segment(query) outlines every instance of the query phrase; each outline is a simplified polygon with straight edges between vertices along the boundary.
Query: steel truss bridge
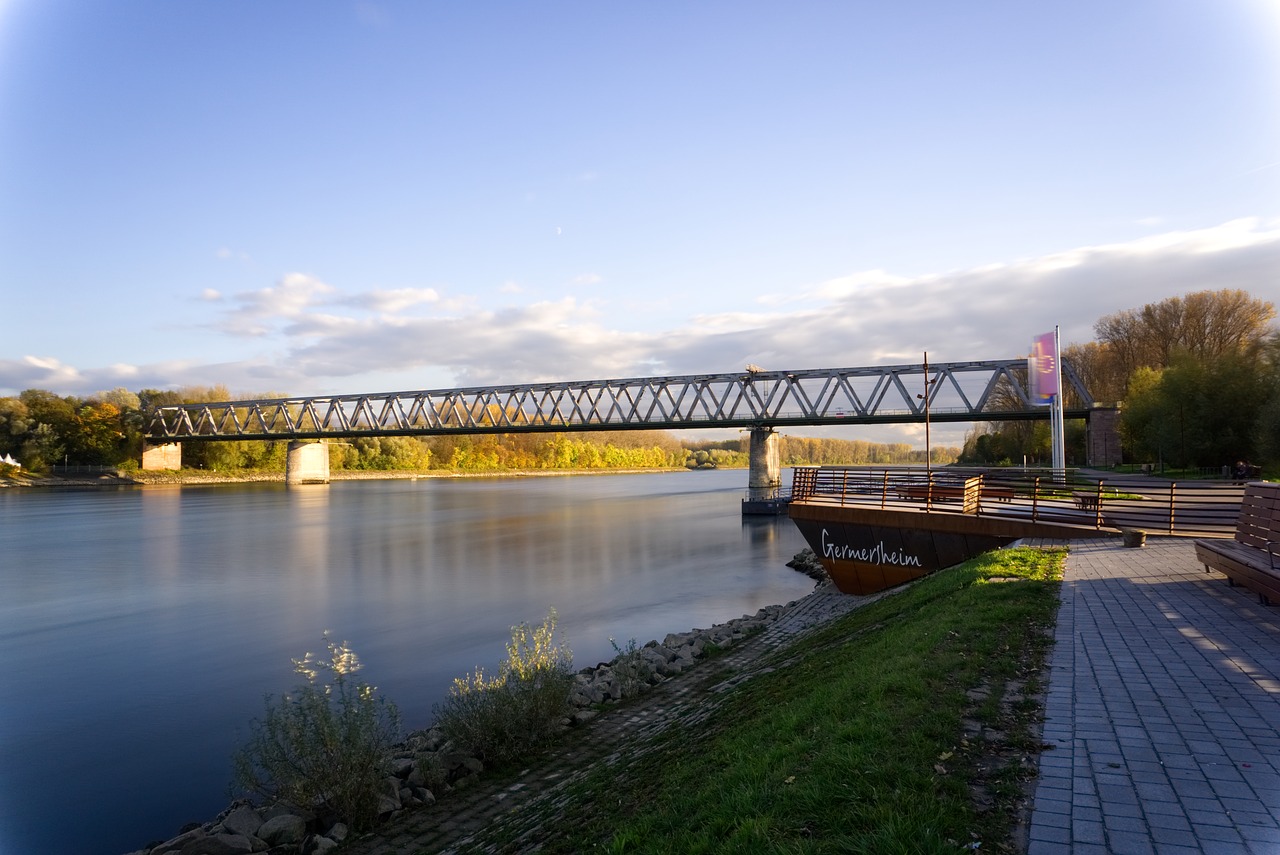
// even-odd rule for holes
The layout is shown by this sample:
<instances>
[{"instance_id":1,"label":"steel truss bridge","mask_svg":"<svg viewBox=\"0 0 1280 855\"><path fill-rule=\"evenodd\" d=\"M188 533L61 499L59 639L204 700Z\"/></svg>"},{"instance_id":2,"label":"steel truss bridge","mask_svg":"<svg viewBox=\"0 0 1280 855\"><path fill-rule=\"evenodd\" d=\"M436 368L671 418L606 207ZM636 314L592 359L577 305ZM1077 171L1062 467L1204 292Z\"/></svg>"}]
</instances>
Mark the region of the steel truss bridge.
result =
<instances>
[{"instance_id":1,"label":"steel truss bridge","mask_svg":"<svg viewBox=\"0 0 1280 855\"><path fill-rule=\"evenodd\" d=\"M804 425L877 424L1048 419L1048 407L1036 405L1026 387L1026 359L929 364L925 364L789 371L748 370L734 373L546 383L376 394L302 397L158 406L147 411L146 432L149 443L170 443L185 440L292 440L401 435L428 435L644 429L743 428L760 429ZM1094 401L1070 365L1062 363L1065 418L1087 418Z\"/></svg>"}]
</instances>

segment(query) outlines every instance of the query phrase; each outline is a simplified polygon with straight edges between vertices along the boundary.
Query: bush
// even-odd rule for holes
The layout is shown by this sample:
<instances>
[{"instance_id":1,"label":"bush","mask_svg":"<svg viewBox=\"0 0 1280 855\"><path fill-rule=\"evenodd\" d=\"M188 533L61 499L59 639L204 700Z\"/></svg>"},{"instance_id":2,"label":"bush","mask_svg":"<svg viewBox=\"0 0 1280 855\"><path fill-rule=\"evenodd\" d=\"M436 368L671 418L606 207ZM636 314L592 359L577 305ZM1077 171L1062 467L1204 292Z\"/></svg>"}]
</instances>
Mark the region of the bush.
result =
<instances>
[{"instance_id":1,"label":"bush","mask_svg":"<svg viewBox=\"0 0 1280 855\"><path fill-rule=\"evenodd\" d=\"M610 637L609 641L615 651L616 655L611 667L616 679L620 681L623 697L630 697L646 689L656 669L644 656L634 637L628 641L625 647L620 647L614 638Z\"/></svg>"},{"instance_id":2,"label":"bush","mask_svg":"<svg viewBox=\"0 0 1280 855\"><path fill-rule=\"evenodd\" d=\"M556 612L552 609L540 627L532 628L523 623L512 628L512 641L507 645L508 657L500 665L496 676L489 677L478 667L473 674L453 680L447 700L435 708L437 723L445 737L459 749L488 762L503 762L515 759L549 742L570 710L569 695L573 683L572 654L566 644L555 640Z\"/></svg>"},{"instance_id":3,"label":"bush","mask_svg":"<svg viewBox=\"0 0 1280 855\"><path fill-rule=\"evenodd\" d=\"M374 687L351 677L362 665L345 641L338 646L325 635L330 661L316 661L311 653L294 662L295 671L307 677L307 682L277 700L267 696L265 718L253 722L250 739L234 758L235 780L244 790L303 809L328 811L359 829L372 825L378 817L382 789L390 773L390 754L399 737L399 713L394 704L374 694ZM329 683L318 680L322 671L332 675Z\"/></svg>"}]
</instances>

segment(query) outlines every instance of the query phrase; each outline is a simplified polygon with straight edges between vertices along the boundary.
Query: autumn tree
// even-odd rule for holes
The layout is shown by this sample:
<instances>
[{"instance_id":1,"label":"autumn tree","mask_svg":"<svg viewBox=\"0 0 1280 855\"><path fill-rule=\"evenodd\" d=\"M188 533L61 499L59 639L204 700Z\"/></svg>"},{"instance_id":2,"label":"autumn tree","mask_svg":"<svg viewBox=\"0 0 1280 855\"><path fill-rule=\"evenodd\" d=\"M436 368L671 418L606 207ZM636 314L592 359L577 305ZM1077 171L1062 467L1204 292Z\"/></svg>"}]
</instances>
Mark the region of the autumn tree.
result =
<instances>
[{"instance_id":1,"label":"autumn tree","mask_svg":"<svg viewBox=\"0 0 1280 855\"><path fill-rule=\"evenodd\" d=\"M1072 344L1063 349L1062 360L1069 365L1093 398L1095 404L1114 405L1124 398L1128 374L1113 349L1108 345L1096 341L1083 344Z\"/></svg>"},{"instance_id":2,"label":"autumn tree","mask_svg":"<svg viewBox=\"0 0 1280 855\"><path fill-rule=\"evenodd\" d=\"M1246 353L1260 345L1270 332L1270 325L1277 315L1273 303L1254 298L1244 291L1233 289L1202 291L1107 315L1097 321L1094 328L1098 341L1125 381L1140 367L1162 369L1168 367L1177 353L1185 353L1198 360L1211 361L1230 355Z\"/></svg>"}]
</instances>

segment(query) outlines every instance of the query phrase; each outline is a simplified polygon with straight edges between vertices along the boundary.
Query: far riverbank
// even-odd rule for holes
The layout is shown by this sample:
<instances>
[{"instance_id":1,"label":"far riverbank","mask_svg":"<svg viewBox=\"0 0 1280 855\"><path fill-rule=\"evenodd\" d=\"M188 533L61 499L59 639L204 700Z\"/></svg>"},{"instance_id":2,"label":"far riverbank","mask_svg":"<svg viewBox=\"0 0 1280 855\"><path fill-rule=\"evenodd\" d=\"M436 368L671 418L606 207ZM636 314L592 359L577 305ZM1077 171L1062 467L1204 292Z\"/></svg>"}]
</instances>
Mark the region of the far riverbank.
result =
<instances>
[{"instance_id":1,"label":"far riverbank","mask_svg":"<svg viewBox=\"0 0 1280 855\"><path fill-rule=\"evenodd\" d=\"M243 483L284 483L284 471L247 471L226 473L191 470L177 471L173 470L129 471L120 470L98 474L36 475L21 474L12 478L0 479L0 487L64 488L238 484ZM364 481L442 479L484 479L565 476L653 474L692 471L682 467L645 469L506 470L477 472L466 472L439 470L417 471L395 470L338 470L330 472L330 481ZM745 467L722 467L726 469L745 469Z\"/></svg>"}]
</instances>

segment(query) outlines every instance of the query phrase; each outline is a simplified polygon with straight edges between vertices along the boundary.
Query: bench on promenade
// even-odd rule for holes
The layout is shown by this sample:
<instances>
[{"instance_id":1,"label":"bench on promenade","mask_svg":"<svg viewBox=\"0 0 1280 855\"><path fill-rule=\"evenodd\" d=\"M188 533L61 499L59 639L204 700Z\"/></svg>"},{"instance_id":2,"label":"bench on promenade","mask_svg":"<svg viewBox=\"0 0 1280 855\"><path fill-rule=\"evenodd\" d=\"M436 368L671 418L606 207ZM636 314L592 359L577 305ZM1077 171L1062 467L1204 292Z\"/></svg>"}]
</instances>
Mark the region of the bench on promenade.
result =
<instances>
[{"instance_id":1,"label":"bench on promenade","mask_svg":"<svg viewBox=\"0 0 1280 855\"><path fill-rule=\"evenodd\" d=\"M960 501L964 499L965 489L963 485L921 484L899 486L898 493L899 499L925 501ZM985 486L981 486L981 498L1008 502L1012 501L1015 495L1013 487Z\"/></svg>"},{"instance_id":2,"label":"bench on promenade","mask_svg":"<svg viewBox=\"0 0 1280 855\"><path fill-rule=\"evenodd\" d=\"M1254 482L1246 486L1233 539L1199 539L1194 542L1197 557L1208 570L1217 570L1227 576L1230 584L1243 586L1258 594L1263 604L1280 603L1280 483Z\"/></svg>"},{"instance_id":3,"label":"bench on promenade","mask_svg":"<svg viewBox=\"0 0 1280 855\"><path fill-rule=\"evenodd\" d=\"M1097 512L1100 504L1100 494L1097 492L1091 492L1077 491L1073 493L1073 499L1078 509L1085 511Z\"/></svg>"}]
</instances>

